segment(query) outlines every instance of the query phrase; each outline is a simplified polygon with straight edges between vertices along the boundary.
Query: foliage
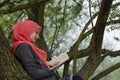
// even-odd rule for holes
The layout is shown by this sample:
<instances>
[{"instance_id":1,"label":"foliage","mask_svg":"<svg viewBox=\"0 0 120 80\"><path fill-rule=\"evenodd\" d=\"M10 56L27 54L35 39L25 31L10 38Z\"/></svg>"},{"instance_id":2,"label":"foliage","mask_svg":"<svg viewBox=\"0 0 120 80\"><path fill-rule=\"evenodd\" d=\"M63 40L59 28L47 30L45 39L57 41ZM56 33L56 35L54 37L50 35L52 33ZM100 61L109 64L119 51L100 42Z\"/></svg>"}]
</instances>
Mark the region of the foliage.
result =
<instances>
[{"instance_id":1,"label":"foliage","mask_svg":"<svg viewBox=\"0 0 120 80\"><path fill-rule=\"evenodd\" d=\"M66 0L67 1L55 1L55 4L53 4L53 2L48 3L45 10L45 24L44 35L49 46L51 46L51 44L54 38L53 36L55 36L55 40L56 40L53 47L55 49L59 47L58 44L60 42L59 46L61 44L62 46L62 42L68 43L69 42L65 42L66 39L67 41L67 38L64 40L65 36L68 37L66 36L70 33L67 33L69 30L77 28L74 23L73 20L74 19L77 17L81 18L80 17L79 14L82 9L82 2L81 5L76 4L75 2L71 2L71 4L68 4L70 3ZM64 50L58 49L60 50L58 51L66 51ZM72 3L74 3L74 7L73 5ZM62 47L64 47L63 45Z\"/></svg>"}]
</instances>

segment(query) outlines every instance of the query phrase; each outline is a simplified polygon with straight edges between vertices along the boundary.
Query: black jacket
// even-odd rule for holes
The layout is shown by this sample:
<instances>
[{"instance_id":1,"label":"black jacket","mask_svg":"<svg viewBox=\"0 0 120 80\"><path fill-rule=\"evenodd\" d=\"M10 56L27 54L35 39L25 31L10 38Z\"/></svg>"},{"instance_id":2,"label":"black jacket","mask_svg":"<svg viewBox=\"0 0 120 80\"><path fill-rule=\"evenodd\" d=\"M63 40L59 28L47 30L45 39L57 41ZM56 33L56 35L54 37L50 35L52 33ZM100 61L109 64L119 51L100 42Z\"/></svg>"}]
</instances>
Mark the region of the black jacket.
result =
<instances>
[{"instance_id":1,"label":"black jacket","mask_svg":"<svg viewBox=\"0 0 120 80\"><path fill-rule=\"evenodd\" d=\"M25 44L20 44L20 45L17 49L15 55L17 59L21 62L25 71L35 80L55 80L55 74L53 70L50 70L45 66L43 64L33 50L29 45L24 43Z\"/></svg>"},{"instance_id":2,"label":"black jacket","mask_svg":"<svg viewBox=\"0 0 120 80\"><path fill-rule=\"evenodd\" d=\"M55 78L55 74L54 70L50 70L45 66L43 64L33 50L28 44L24 43L23 44L19 44L21 45L17 48L15 55L17 59L21 62L25 71L35 80L57 80ZM70 75L66 76L68 75L65 76L62 78L57 79L60 80L73 80L71 79L70 79Z\"/></svg>"}]
</instances>

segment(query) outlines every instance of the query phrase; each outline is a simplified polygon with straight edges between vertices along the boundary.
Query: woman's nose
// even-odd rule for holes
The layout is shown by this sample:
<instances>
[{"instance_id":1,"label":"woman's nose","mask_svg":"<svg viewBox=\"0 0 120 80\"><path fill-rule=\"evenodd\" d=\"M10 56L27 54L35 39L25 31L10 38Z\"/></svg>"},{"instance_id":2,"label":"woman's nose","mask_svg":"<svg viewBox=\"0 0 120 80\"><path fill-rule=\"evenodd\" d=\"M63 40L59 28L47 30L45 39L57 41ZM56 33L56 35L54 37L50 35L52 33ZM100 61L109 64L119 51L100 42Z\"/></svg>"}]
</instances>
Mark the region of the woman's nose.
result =
<instances>
[{"instance_id":1,"label":"woman's nose","mask_svg":"<svg viewBox=\"0 0 120 80\"><path fill-rule=\"evenodd\" d=\"M37 38L39 38L39 35L37 33Z\"/></svg>"}]
</instances>

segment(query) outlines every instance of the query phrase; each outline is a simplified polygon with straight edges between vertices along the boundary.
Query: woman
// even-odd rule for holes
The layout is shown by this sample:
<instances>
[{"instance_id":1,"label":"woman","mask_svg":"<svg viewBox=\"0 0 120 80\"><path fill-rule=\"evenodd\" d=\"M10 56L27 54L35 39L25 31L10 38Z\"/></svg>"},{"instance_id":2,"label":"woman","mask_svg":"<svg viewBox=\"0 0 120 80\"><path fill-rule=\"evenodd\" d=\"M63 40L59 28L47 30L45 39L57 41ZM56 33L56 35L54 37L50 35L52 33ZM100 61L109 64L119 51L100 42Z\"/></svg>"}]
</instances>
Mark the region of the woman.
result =
<instances>
[{"instance_id":1,"label":"woman","mask_svg":"<svg viewBox=\"0 0 120 80\"><path fill-rule=\"evenodd\" d=\"M18 60L22 63L24 70L35 80L56 80L55 78L55 74L54 70L50 70L50 68L58 64L60 63L58 62L56 62L52 63L48 61L46 61L47 57L47 55L45 51L40 49L36 47L34 43L35 43L35 42L39 37L39 35L42 29L38 24L33 21L29 20L27 20L25 21L16 23L14 26L13 31L13 41L12 48L13 52ZM58 79L61 80L82 80L80 76L74 75L75 76L70 75L72 76L65 76L64 78ZM74 78L79 78L77 79L72 79Z\"/></svg>"}]
</instances>

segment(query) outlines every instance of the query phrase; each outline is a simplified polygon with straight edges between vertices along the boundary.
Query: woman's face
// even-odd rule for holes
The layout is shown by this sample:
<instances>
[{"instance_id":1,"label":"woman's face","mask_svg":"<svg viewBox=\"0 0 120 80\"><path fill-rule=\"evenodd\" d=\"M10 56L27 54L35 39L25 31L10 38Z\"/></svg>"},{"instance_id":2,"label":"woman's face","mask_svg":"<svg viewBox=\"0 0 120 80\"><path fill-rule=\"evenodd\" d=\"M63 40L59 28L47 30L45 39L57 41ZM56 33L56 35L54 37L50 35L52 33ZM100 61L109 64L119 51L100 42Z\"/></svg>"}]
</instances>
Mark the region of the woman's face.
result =
<instances>
[{"instance_id":1,"label":"woman's face","mask_svg":"<svg viewBox=\"0 0 120 80\"><path fill-rule=\"evenodd\" d=\"M34 43L35 43L35 41L39 38L40 30L37 30L33 32L30 36L30 41Z\"/></svg>"}]
</instances>

